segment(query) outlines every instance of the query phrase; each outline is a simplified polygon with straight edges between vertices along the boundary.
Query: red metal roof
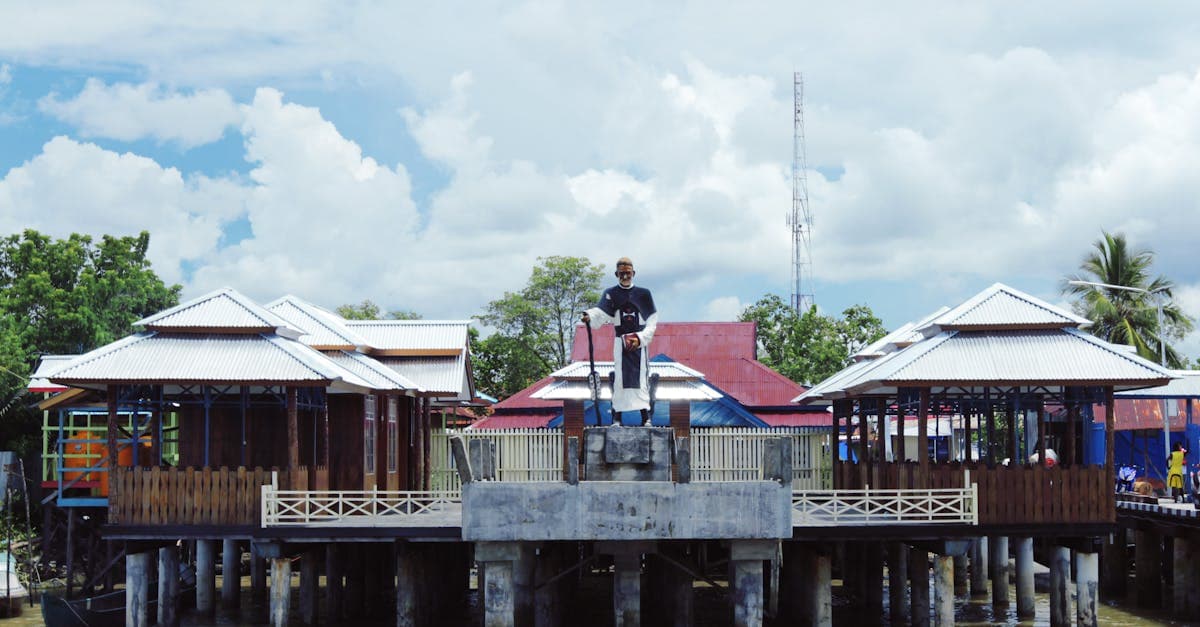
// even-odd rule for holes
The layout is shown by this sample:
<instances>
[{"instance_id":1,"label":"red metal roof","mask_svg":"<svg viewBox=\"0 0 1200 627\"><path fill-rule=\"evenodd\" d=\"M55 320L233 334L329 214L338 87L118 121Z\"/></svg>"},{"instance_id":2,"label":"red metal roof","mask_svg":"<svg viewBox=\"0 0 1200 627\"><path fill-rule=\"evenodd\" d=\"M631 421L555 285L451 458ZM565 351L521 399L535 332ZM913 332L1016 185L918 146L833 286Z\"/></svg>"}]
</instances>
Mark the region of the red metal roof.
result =
<instances>
[{"instance_id":1,"label":"red metal roof","mask_svg":"<svg viewBox=\"0 0 1200 627\"><path fill-rule=\"evenodd\" d=\"M830 413L825 411L803 412L773 412L762 411L754 413L771 427L830 427L832 421Z\"/></svg>"},{"instance_id":2,"label":"red metal roof","mask_svg":"<svg viewBox=\"0 0 1200 627\"><path fill-rule=\"evenodd\" d=\"M473 429L504 429L527 428L545 428L550 421L558 414L555 413L525 413L525 414L493 415L471 424Z\"/></svg>"},{"instance_id":3,"label":"red metal roof","mask_svg":"<svg viewBox=\"0 0 1200 627\"><path fill-rule=\"evenodd\" d=\"M1114 430L1162 429L1163 424L1161 399L1116 399L1114 405L1115 422ZM1170 430L1175 431L1182 431L1186 423L1187 399L1168 399L1167 403L1175 403L1178 409L1175 415L1170 417ZM1099 423L1104 423L1106 415L1104 405L1098 404L1093 407L1094 420ZM1200 422L1200 403L1193 408L1195 422Z\"/></svg>"},{"instance_id":4,"label":"red metal roof","mask_svg":"<svg viewBox=\"0 0 1200 627\"><path fill-rule=\"evenodd\" d=\"M561 401L550 401L530 397L533 393L552 382L553 377L547 376L513 395L492 405L492 409L497 413L502 413L515 411L519 412L531 409L550 409L559 410L562 406Z\"/></svg>"},{"instance_id":5,"label":"red metal roof","mask_svg":"<svg viewBox=\"0 0 1200 627\"><path fill-rule=\"evenodd\" d=\"M756 325L752 322L665 322L658 324L650 349L651 356L664 353L675 360L690 366L692 360L727 360L743 358L752 360L756 359ZM593 331L596 361L612 361L613 328L610 324ZM588 360L587 345L587 334L582 325L577 325L571 356L572 361L584 361Z\"/></svg>"}]
</instances>

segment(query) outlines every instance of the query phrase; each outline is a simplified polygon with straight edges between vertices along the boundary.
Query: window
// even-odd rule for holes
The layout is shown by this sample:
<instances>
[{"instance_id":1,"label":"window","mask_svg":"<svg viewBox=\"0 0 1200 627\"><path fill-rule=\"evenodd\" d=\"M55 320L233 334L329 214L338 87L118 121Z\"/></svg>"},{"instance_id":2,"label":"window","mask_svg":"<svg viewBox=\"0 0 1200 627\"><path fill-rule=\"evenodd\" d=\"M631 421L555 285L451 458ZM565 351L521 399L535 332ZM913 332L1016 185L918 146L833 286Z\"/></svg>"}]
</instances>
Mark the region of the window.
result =
<instances>
[{"instance_id":1,"label":"window","mask_svg":"<svg viewBox=\"0 0 1200 627\"><path fill-rule=\"evenodd\" d=\"M393 396L388 398L387 411L387 464L388 472L397 472L398 464L398 399Z\"/></svg>"},{"instance_id":2,"label":"window","mask_svg":"<svg viewBox=\"0 0 1200 627\"><path fill-rule=\"evenodd\" d=\"M376 411L376 397L373 395L366 395L364 401L364 472L372 475L375 471L376 455L375 451L376 445L375 415Z\"/></svg>"}]
</instances>

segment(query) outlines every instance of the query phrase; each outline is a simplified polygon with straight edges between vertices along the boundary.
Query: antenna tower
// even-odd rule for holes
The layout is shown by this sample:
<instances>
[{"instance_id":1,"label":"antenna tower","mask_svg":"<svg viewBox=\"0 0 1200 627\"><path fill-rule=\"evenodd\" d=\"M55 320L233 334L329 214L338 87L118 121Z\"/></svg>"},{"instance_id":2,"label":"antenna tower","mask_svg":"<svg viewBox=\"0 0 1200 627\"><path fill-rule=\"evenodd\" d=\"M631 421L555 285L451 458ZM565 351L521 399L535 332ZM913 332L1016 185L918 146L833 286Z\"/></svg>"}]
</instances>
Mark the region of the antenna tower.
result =
<instances>
[{"instance_id":1,"label":"antenna tower","mask_svg":"<svg viewBox=\"0 0 1200 627\"><path fill-rule=\"evenodd\" d=\"M801 72L794 72L794 122L792 180L792 208L786 223L791 228L792 242L791 260L792 264L792 287L791 304L797 312L803 313L816 303L812 288L811 233L813 223L808 200L806 154L804 130L803 97L803 80Z\"/></svg>"}]
</instances>

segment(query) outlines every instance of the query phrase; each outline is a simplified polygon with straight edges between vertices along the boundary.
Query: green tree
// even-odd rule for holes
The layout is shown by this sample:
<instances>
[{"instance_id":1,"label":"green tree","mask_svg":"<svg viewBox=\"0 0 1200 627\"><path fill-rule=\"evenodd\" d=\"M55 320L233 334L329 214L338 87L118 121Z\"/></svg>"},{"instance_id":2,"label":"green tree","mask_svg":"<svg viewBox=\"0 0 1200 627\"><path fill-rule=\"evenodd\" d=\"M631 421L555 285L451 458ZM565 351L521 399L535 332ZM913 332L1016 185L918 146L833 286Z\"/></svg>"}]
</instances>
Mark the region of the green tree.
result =
<instances>
[{"instance_id":1,"label":"green tree","mask_svg":"<svg viewBox=\"0 0 1200 627\"><path fill-rule=\"evenodd\" d=\"M1090 332L1109 342L1133 346L1139 355L1157 363L1160 358L1160 350L1165 349L1167 366L1174 368L1185 368L1188 362L1171 346L1171 342L1180 340L1193 329L1193 322L1172 299L1173 282L1162 276L1150 276L1154 253L1148 250L1131 250L1124 235L1102 232L1102 237L1093 243L1094 250L1085 256L1078 273L1066 276L1062 288L1063 293L1076 299L1072 306L1077 313L1093 322ZM1134 288L1130 290L1071 283L1082 281ZM1159 328L1157 299L1162 299L1163 328Z\"/></svg>"},{"instance_id":2,"label":"green tree","mask_svg":"<svg viewBox=\"0 0 1200 627\"><path fill-rule=\"evenodd\" d=\"M423 318L420 314L410 310L393 310L384 315L381 307L369 298L357 304L344 304L337 307L335 313L348 320L377 320L381 319L404 320L418 320Z\"/></svg>"},{"instance_id":3,"label":"green tree","mask_svg":"<svg viewBox=\"0 0 1200 627\"><path fill-rule=\"evenodd\" d=\"M886 333L881 322L866 305L855 305L843 311L839 318L822 315L813 307L800 314L776 295L768 294L746 309L739 318L743 321L754 321L756 325L760 361L796 382L809 385L822 381L849 364L851 355Z\"/></svg>"},{"instance_id":4,"label":"green tree","mask_svg":"<svg viewBox=\"0 0 1200 627\"><path fill-rule=\"evenodd\" d=\"M489 303L485 312L477 317L481 322L495 330L494 334L479 342L476 353L476 372L480 387L499 397L509 396L567 363L579 312L594 305L599 297L603 266L593 264L583 257L552 256L540 257L525 286L518 292L507 292L500 298ZM479 373L479 363L486 364L489 374Z\"/></svg>"},{"instance_id":5,"label":"green tree","mask_svg":"<svg viewBox=\"0 0 1200 627\"><path fill-rule=\"evenodd\" d=\"M36 434L36 418L20 401L25 392L27 378L40 354L71 354L85 352L131 333L134 321L178 303L180 285L166 286L152 269L146 256L150 241L149 233L123 237L103 236L97 245L90 236L74 234L65 239L54 239L31 229L0 240L0 422L6 427L4 446L18 446L11 441L14 433L28 435L31 427Z\"/></svg>"}]
</instances>

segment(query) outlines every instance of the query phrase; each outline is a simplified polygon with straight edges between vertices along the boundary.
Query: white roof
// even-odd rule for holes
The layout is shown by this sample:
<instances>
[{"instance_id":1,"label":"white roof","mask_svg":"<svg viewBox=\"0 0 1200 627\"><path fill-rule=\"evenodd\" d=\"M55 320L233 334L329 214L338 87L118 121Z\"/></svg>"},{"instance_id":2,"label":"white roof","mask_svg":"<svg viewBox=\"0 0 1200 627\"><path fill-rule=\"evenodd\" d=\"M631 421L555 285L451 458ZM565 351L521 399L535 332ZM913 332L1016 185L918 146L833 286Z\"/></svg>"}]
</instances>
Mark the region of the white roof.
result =
<instances>
[{"instance_id":1,"label":"white roof","mask_svg":"<svg viewBox=\"0 0 1200 627\"><path fill-rule=\"evenodd\" d=\"M661 380L700 380L704 378L703 374L678 362L661 362L649 361L650 374L658 374ZM589 362L579 361L567 365L551 373L551 377L558 379L586 380L590 372ZM595 362L596 370L605 381L614 368L614 361Z\"/></svg>"},{"instance_id":2,"label":"white roof","mask_svg":"<svg viewBox=\"0 0 1200 627\"><path fill-rule=\"evenodd\" d=\"M1091 321L1001 283L996 283L933 320L931 324L940 330L951 329L1014 328L1058 328L1091 326Z\"/></svg>"},{"instance_id":3,"label":"white roof","mask_svg":"<svg viewBox=\"0 0 1200 627\"><path fill-rule=\"evenodd\" d=\"M60 392L68 387L52 383L49 379L49 375L77 357L77 355L43 355L40 359L37 368L31 376L27 387L31 390L46 391L56 390Z\"/></svg>"},{"instance_id":4,"label":"white roof","mask_svg":"<svg viewBox=\"0 0 1200 627\"><path fill-rule=\"evenodd\" d=\"M300 331L290 327L285 320L265 309L231 288L222 288L180 304L135 322L151 330L210 333L214 331L231 332L273 332L286 337L299 337Z\"/></svg>"},{"instance_id":5,"label":"white roof","mask_svg":"<svg viewBox=\"0 0 1200 627\"><path fill-rule=\"evenodd\" d=\"M661 380L656 389L656 399L665 401L682 400L710 401L720 399L722 394L710 386L700 381L690 380ZM591 400L591 388L585 380L572 380L555 381L533 393L530 397L546 400ZM599 395L600 400L612 400L612 388L603 377Z\"/></svg>"},{"instance_id":6,"label":"white roof","mask_svg":"<svg viewBox=\"0 0 1200 627\"><path fill-rule=\"evenodd\" d=\"M265 305L268 311L279 316L289 324L304 333L299 339L307 345L322 348L365 349L368 345L367 340L347 326L346 321L336 314L291 295L287 295Z\"/></svg>"},{"instance_id":7,"label":"white roof","mask_svg":"<svg viewBox=\"0 0 1200 627\"><path fill-rule=\"evenodd\" d=\"M272 334L166 334L150 331L132 335L80 356L53 373L50 378L54 382L75 385L145 382L180 383L210 382L215 383L295 383L332 384L343 383L352 388L371 389L370 384L328 359L320 353L291 339Z\"/></svg>"},{"instance_id":8,"label":"white roof","mask_svg":"<svg viewBox=\"0 0 1200 627\"><path fill-rule=\"evenodd\" d=\"M350 330L365 338L371 347L384 354L443 355L452 355L465 350L468 340L469 320L348 320L344 322Z\"/></svg>"},{"instance_id":9,"label":"white roof","mask_svg":"<svg viewBox=\"0 0 1200 627\"><path fill-rule=\"evenodd\" d=\"M1179 378L1173 379L1165 385L1150 388L1114 393L1118 398L1200 398L1200 371L1184 370L1173 370L1172 373Z\"/></svg>"},{"instance_id":10,"label":"white roof","mask_svg":"<svg viewBox=\"0 0 1200 627\"><path fill-rule=\"evenodd\" d=\"M415 357L380 357L376 359L385 366L397 372L406 379L416 384L422 391L438 396L452 396L457 400L471 400L471 385L464 354L455 356Z\"/></svg>"},{"instance_id":11,"label":"white roof","mask_svg":"<svg viewBox=\"0 0 1200 627\"><path fill-rule=\"evenodd\" d=\"M370 384L371 389L386 391L391 390L424 392L419 385L405 377L399 372L362 353L347 351L333 351L324 354L335 363L358 376Z\"/></svg>"}]
</instances>

